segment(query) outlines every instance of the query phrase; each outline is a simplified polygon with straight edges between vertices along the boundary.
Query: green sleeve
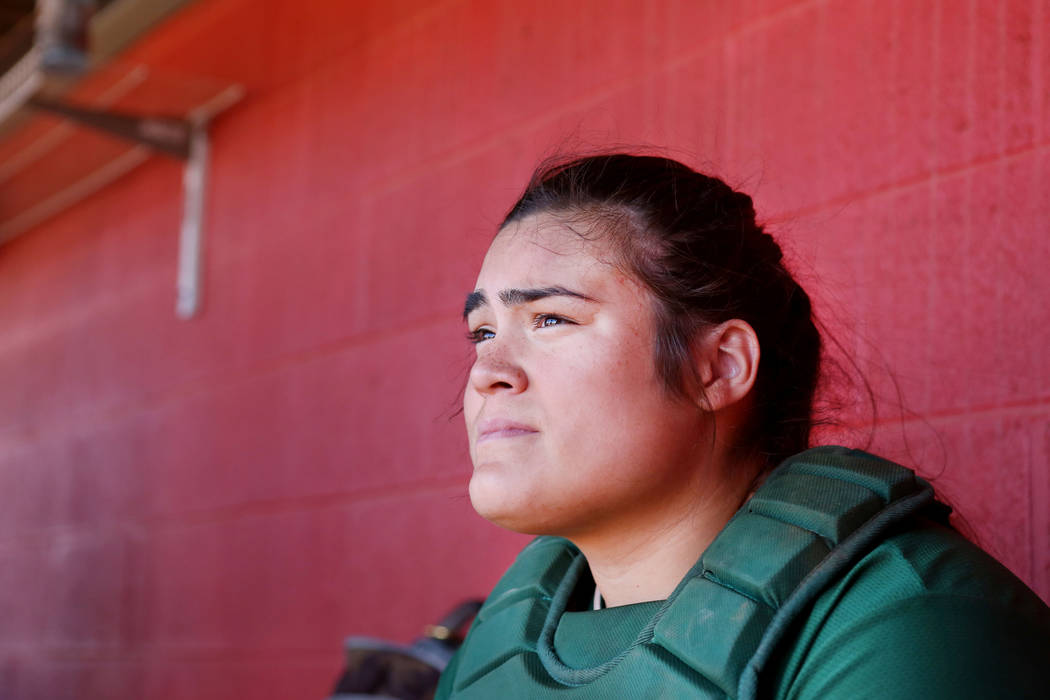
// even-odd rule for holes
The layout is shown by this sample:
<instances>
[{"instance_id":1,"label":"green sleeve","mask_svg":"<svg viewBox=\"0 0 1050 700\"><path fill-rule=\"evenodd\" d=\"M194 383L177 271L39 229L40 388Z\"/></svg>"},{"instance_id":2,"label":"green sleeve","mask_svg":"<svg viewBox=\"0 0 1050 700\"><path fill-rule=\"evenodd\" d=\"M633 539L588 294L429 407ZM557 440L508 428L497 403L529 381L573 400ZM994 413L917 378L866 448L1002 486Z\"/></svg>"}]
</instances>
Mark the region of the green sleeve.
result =
<instances>
[{"instance_id":1,"label":"green sleeve","mask_svg":"<svg viewBox=\"0 0 1050 700\"><path fill-rule=\"evenodd\" d=\"M783 676L774 696L779 699L812 700L827 698L875 699L918 698L924 700L951 699L1022 698L1045 699L1050 682L1046 670L1050 663L1050 633L1044 616L1025 616L982 599L945 594L931 594L894 602L891 606L880 607L843 624L827 619L821 631L801 637L802 647L792 651L798 662L791 673Z\"/></svg>"}]
</instances>

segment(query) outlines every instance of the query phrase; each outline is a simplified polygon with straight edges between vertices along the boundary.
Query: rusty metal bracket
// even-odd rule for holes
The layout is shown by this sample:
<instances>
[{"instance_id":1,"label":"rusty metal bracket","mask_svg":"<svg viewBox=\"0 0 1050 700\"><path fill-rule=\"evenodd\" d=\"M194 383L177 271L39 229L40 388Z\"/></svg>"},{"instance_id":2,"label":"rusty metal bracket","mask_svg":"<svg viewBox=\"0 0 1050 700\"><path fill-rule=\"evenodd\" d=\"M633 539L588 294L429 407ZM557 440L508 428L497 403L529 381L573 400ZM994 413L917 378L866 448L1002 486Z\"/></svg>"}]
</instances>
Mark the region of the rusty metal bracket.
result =
<instances>
[{"instance_id":1,"label":"rusty metal bracket","mask_svg":"<svg viewBox=\"0 0 1050 700\"><path fill-rule=\"evenodd\" d=\"M190 319L198 313L202 298L202 263L204 244L204 210L207 181L209 145L208 126L213 117L240 99L245 92L241 86L234 84L206 103L196 108L185 118L160 115L139 115L116 111L90 108L39 96L31 98L26 104L35 108L183 161L183 214L180 230L175 312L179 318Z\"/></svg>"},{"instance_id":2,"label":"rusty metal bracket","mask_svg":"<svg viewBox=\"0 0 1050 700\"><path fill-rule=\"evenodd\" d=\"M192 125L187 119L163 116L137 115L84 107L37 96L30 99L27 104L32 107L64 118L122 139L150 147L155 150L183 160L189 160Z\"/></svg>"}]
</instances>

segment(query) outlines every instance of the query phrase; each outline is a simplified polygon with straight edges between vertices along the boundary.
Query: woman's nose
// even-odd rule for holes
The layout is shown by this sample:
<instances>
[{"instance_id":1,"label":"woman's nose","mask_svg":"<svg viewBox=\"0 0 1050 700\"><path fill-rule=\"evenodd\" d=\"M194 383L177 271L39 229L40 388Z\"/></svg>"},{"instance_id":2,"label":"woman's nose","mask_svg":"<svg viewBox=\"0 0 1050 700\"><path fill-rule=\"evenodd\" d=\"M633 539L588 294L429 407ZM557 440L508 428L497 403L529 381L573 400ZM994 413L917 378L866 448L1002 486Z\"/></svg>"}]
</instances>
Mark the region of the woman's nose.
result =
<instances>
[{"instance_id":1,"label":"woman's nose","mask_svg":"<svg viewBox=\"0 0 1050 700\"><path fill-rule=\"evenodd\" d=\"M470 382L475 391L481 394L488 394L504 391L515 393L520 393L528 387L528 379L522 367L502 349L494 348L484 348L475 361L470 372Z\"/></svg>"}]
</instances>

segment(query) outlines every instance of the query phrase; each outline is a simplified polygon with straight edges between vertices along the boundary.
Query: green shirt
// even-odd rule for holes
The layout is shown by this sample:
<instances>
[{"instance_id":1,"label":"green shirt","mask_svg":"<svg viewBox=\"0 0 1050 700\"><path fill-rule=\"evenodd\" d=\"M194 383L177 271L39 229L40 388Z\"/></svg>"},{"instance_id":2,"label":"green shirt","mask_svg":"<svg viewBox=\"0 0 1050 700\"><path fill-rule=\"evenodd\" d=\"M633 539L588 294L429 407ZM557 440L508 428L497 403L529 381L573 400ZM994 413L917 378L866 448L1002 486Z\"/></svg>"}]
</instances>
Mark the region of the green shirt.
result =
<instances>
[{"instance_id":1,"label":"green shirt","mask_svg":"<svg viewBox=\"0 0 1050 700\"><path fill-rule=\"evenodd\" d=\"M953 532L936 525L926 524L883 542L819 597L791 640L779 654L766 687L774 698L1047 698L1050 685L1050 612L1038 597L995 560Z\"/></svg>"}]
</instances>

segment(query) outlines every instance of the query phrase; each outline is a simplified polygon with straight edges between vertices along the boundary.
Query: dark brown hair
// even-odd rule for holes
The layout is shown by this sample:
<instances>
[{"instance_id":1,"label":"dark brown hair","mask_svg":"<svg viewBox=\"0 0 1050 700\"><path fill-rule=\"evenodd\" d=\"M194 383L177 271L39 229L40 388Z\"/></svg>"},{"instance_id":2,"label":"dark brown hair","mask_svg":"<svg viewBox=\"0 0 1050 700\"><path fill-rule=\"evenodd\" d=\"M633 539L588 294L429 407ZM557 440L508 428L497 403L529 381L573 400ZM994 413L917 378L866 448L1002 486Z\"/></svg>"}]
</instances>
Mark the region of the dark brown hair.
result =
<instances>
[{"instance_id":1,"label":"dark brown hair","mask_svg":"<svg viewBox=\"0 0 1050 700\"><path fill-rule=\"evenodd\" d=\"M699 330L734 318L746 321L755 329L761 348L761 360L754 390L754 413L749 440L771 466L809 446L814 395L820 370L821 338L813 319L810 298L783 264L781 246L756 222L752 198L731 188L720 179L702 174L676 161L664 157L610 154L549 161L536 170L524 193L504 219L503 225L540 212L598 224L587 229L612 238L626 268L649 289L655 302L654 353L657 371L669 392L684 396L689 378L682 373L693 364L689 360L691 342Z\"/></svg>"}]
</instances>

